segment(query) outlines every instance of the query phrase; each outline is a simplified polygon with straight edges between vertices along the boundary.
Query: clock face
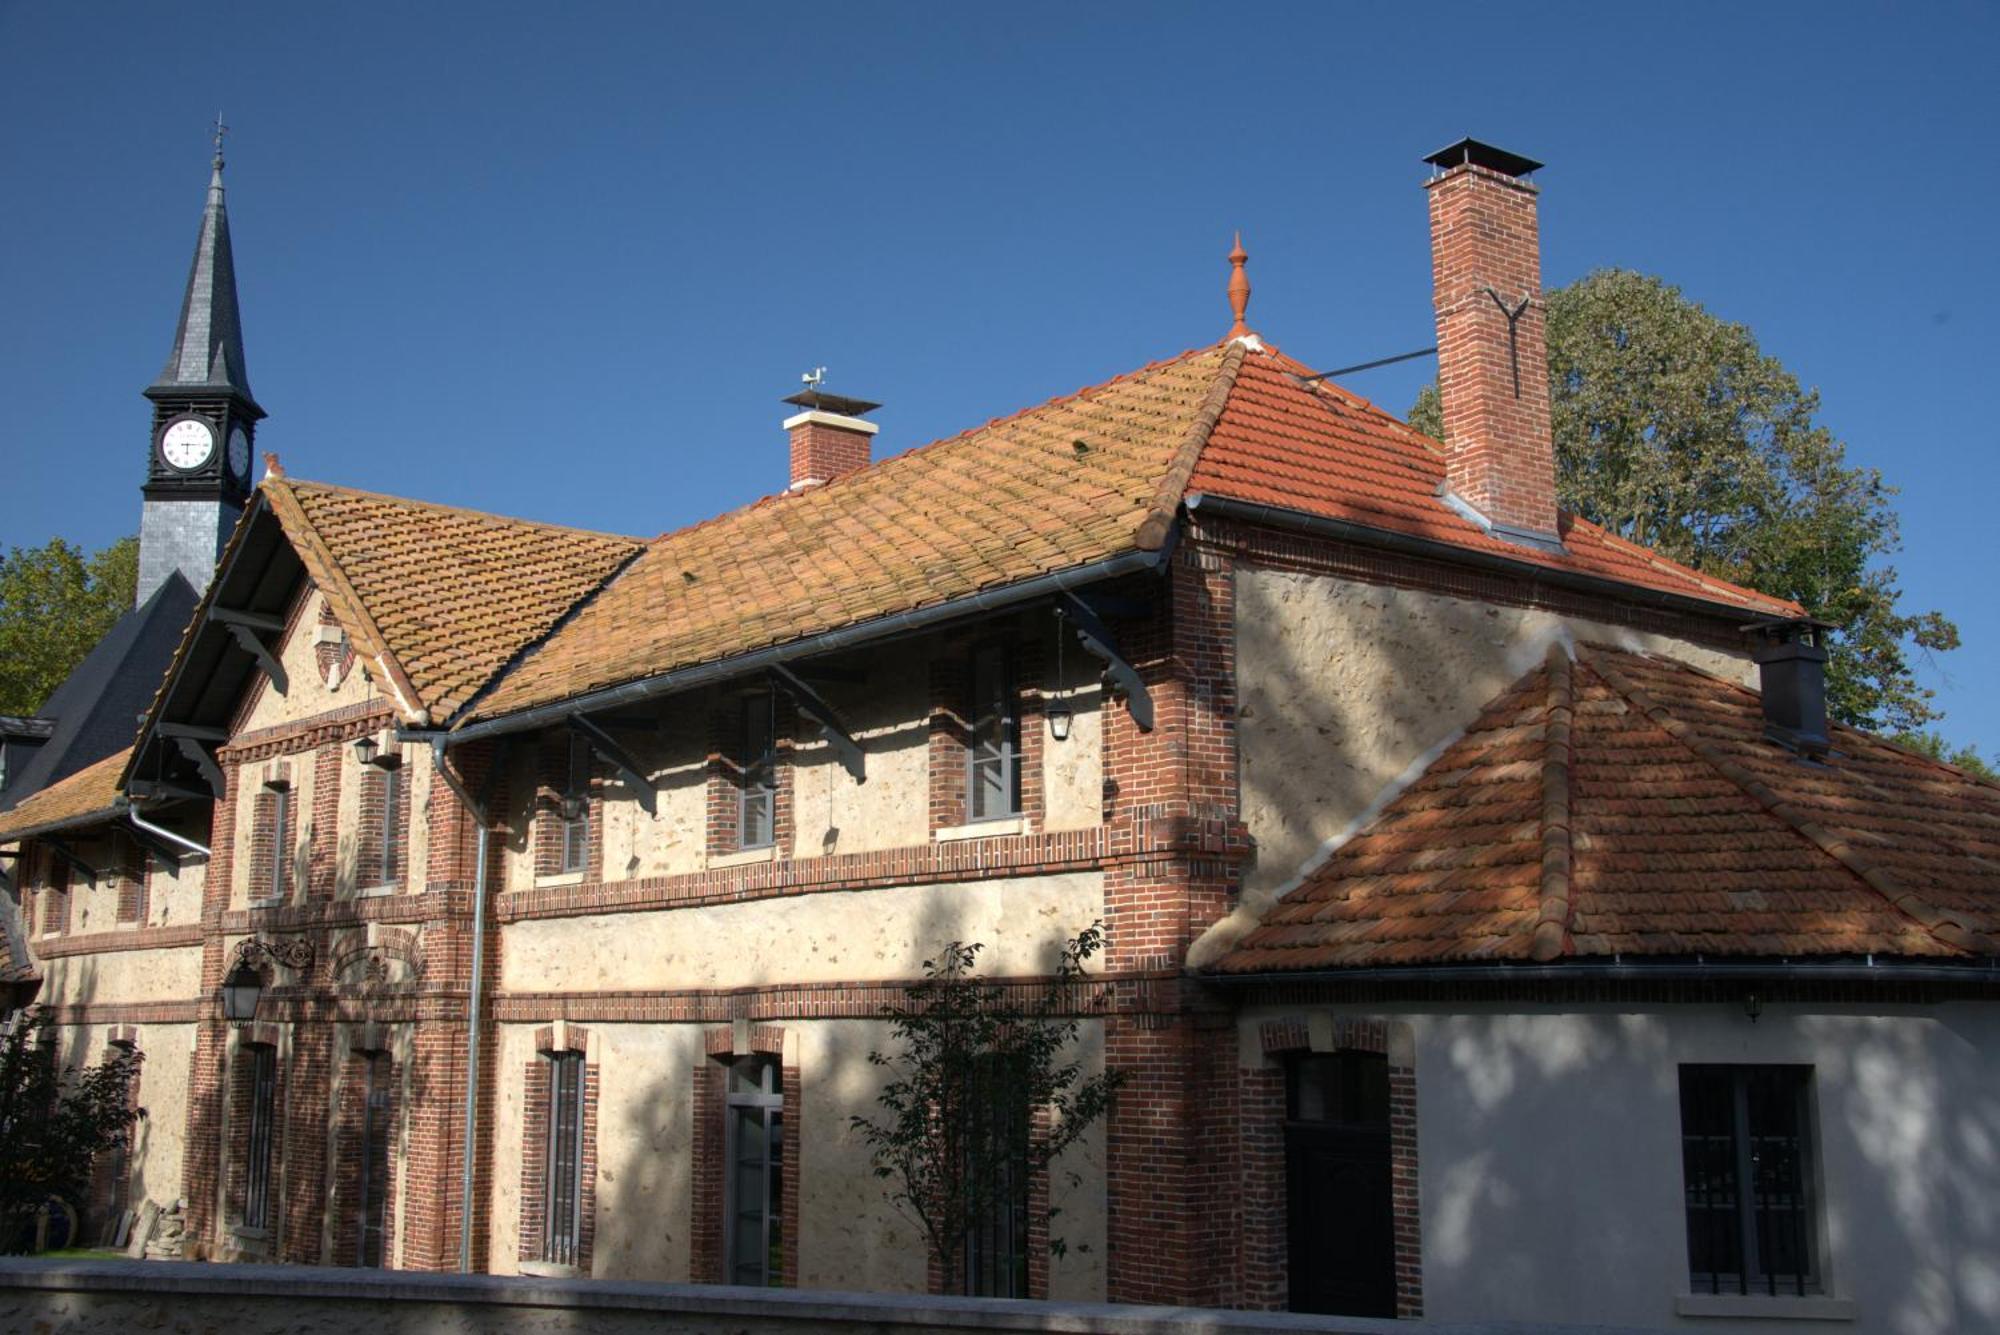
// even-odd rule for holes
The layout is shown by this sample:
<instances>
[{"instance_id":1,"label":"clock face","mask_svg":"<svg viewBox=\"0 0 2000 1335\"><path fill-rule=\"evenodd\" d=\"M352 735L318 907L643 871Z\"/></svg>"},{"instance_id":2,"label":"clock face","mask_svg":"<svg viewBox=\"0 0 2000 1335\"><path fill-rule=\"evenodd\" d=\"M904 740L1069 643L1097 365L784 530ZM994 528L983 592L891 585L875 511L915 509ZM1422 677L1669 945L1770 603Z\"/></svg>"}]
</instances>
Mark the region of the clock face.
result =
<instances>
[{"instance_id":1,"label":"clock face","mask_svg":"<svg viewBox=\"0 0 2000 1335\"><path fill-rule=\"evenodd\" d=\"M161 437L161 452L170 465L184 471L192 470L207 462L214 452L215 440L213 431L206 423L194 418L183 418L170 424Z\"/></svg>"},{"instance_id":2,"label":"clock face","mask_svg":"<svg viewBox=\"0 0 2000 1335\"><path fill-rule=\"evenodd\" d=\"M248 479L250 465L250 446L247 434L241 426L236 426L231 430L228 443L227 460L232 475L238 479Z\"/></svg>"}]
</instances>

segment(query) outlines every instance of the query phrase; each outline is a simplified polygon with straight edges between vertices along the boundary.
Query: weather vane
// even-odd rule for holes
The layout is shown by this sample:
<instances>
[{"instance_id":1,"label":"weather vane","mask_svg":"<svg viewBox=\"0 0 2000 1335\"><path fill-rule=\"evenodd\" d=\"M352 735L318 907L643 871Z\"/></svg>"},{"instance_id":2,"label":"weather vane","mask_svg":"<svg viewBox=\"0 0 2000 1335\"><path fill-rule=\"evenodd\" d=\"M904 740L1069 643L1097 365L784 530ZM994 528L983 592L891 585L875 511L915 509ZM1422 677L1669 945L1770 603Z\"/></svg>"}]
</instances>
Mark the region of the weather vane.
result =
<instances>
[{"instance_id":1,"label":"weather vane","mask_svg":"<svg viewBox=\"0 0 2000 1335\"><path fill-rule=\"evenodd\" d=\"M215 165L219 167L222 163L224 138L229 131L219 111L214 121L213 136L215 152Z\"/></svg>"}]
</instances>

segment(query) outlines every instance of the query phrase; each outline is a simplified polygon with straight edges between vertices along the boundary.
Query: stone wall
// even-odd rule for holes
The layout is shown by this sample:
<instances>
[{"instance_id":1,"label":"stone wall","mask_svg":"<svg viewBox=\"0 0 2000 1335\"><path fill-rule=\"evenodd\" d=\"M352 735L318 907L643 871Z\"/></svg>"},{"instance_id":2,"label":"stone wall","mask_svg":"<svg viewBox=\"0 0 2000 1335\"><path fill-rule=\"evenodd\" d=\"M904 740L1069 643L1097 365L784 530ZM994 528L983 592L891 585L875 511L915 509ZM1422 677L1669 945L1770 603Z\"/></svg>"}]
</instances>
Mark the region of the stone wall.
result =
<instances>
[{"instance_id":1,"label":"stone wall","mask_svg":"<svg viewBox=\"0 0 2000 1335\"><path fill-rule=\"evenodd\" d=\"M1387 1320L939 1297L858 1295L824 1290L750 1290L722 1287L420 1274L242 1265L222 1266L159 1262L52 1262L0 1258L0 1329L99 1335L129 1335L130 1330L281 1330L301 1335L546 1335L585 1330L610 1335L778 1335L939 1330L1117 1335L1258 1335L1312 1331L1324 1335L1393 1335L1412 1326ZM1536 1335L1563 1327L1469 1323L1421 1327L1435 1335ZM1593 1335L1622 1335L1607 1327L1592 1327Z\"/></svg>"}]
</instances>

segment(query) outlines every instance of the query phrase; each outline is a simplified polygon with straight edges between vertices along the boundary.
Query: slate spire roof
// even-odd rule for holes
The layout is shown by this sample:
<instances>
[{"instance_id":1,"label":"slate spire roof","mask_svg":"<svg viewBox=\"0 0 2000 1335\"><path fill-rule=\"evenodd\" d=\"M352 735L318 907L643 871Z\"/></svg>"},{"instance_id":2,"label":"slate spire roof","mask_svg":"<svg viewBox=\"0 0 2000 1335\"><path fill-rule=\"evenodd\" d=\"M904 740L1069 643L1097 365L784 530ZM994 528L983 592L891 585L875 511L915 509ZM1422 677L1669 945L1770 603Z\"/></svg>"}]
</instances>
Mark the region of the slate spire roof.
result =
<instances>
[{"instance_id":1,"label":"slate spire roof","mask_svg":"<svg viewBox=\"0 0 2000 1335\"><path fill-rule=\"evenodd\" d=\"M1211 966L1223 974L1258 974L1436 963L1541 962L1590 957L1887 957L1951 961L2000 955L2000 788L1846 726L1834 727L1831 764L1809 764L1766 740L1756 693L1676 661L1597 646L1579 646L1574 660L1557 644L1546 661L1490 701L1474 724L1359 831L1329 851Z\"/></svg>"},{"instance_id":2,"label":"slate spire roof","mask_svg":"<svg viewBox=\"0 0 2000 1335\"><path fill-rule=\"evenodd\" d=\"M255 407L247 375L223 181L223 160L219 147L213 161L207 197L172 350L149 394L197 389L208 392L227 391Z\"/></svg>"}]
</instances>

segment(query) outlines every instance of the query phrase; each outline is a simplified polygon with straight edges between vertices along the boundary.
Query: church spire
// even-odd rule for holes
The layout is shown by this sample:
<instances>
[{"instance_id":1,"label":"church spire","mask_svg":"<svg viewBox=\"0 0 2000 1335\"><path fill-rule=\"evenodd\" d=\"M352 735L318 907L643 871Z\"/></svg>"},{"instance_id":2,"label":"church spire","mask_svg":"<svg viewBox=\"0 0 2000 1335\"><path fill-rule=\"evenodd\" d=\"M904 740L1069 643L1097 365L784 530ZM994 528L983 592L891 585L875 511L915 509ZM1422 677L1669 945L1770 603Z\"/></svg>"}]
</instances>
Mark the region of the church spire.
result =
<instances>
[{"instance_id":1,"label":"church spire","mask_svg":"<svg viewBox=\"0 0 2000 1335\"><path fill-rule=\"evenodd\" d=\"M208 194L172 351L149 393L183 394L192 391L229 393L255 411L256 406L247 377L223 179L222 140L227 128L218 117L215 129L215 148Z\"/></svg>"}]
</instances>

